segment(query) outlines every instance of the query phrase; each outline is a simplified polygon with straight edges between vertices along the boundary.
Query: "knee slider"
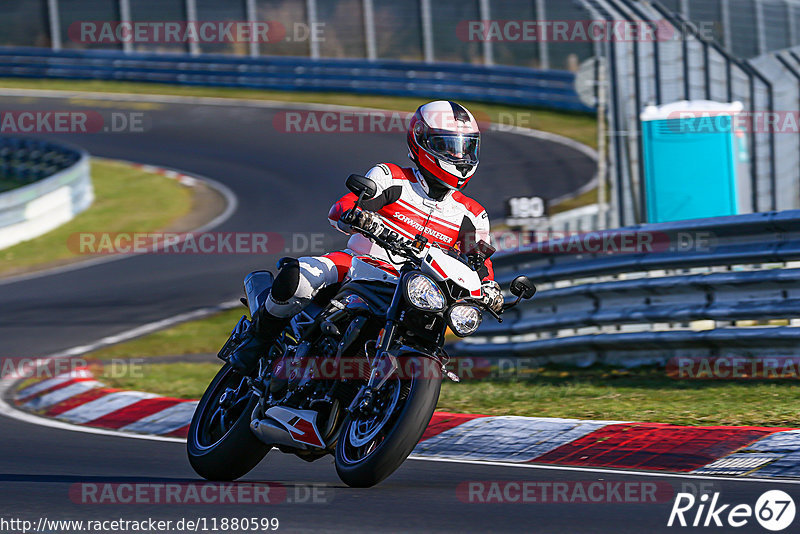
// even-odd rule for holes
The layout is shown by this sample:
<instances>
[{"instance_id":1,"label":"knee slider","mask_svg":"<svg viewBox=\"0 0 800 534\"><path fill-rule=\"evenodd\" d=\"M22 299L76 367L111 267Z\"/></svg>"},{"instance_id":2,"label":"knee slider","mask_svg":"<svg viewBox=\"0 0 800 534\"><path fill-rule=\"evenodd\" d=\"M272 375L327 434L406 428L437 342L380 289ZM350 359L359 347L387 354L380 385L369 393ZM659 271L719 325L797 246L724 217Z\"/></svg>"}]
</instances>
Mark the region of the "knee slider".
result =
<instances>
[{"instance_id":1,"label":"knee slider","mask_svg":"<svg viewBox=\"0 0 800 534\"><path fill-rule=\"evenodd\" d=\"M280 271L274 281L271 292L272 299L279 303L287 303L296 293L299 285L300 275L300 268L298 260L294 258L283 258L279 263Z\"/></svg>"}]
</instances>

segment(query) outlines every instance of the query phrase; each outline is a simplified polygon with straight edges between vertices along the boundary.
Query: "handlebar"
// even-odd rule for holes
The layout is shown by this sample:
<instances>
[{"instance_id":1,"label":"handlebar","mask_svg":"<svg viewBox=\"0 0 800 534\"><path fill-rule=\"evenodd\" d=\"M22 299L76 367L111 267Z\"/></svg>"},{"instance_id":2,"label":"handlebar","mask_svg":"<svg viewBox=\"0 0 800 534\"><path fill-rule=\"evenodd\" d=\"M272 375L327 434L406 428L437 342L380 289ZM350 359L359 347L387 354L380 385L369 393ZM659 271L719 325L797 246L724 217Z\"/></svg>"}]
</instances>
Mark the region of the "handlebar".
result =
<instances>
[{"instance_id":1,"label":"handlebar","mask_svg":"<svg viewBox=\"0 0 800 534\"><path fill-rule=\"evenodd\" d=\"M344 214L342 219L345 224L350 224L353 229L370 239L390 253L399 255L408 260L418 267L422 264L422 259L418 254L418 250L406 244L405 239L394 231L386 228L379 235L369 230L352 225L353 216L350 210ZM472 303L495 318L498 322L502 323L503 321L501 314L496 312L480 300L476 299ZM503 311L508 308L504 307Z\"/></svg>"},{"instance_id":2,"label":"handlebar","mask_svg":"<svg viewBox=\"0 0 800 534\"><path fill-rule=\"evenodd\" d=\"M392 230L385 228L379 235L371 231L351 224L352 218L349 211L343 215L343 220L346 224L350 224L353 229L370 239L390 253L398 255L413 263L417 266L421 266L422 260L418 255L418 251L404 242L404 238Z\"/></svg>"}]
</instances>

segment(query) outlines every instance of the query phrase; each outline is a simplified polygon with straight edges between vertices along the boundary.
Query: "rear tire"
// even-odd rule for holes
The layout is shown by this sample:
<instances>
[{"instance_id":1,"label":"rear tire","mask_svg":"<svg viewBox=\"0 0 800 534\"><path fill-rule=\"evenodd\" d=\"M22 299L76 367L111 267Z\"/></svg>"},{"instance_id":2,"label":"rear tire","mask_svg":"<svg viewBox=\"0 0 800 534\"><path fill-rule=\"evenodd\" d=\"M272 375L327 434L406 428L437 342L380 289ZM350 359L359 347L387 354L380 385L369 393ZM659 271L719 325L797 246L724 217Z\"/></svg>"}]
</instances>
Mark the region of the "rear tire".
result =
<instances>
[{"instance_id":1,"label":"rear tire","mask_svg":"<svg viewBox=\"0 0 800 534\"><path fill-rule=\"evenodd\" d=\"M348 447L353 447L349 440L350 430L355 421L351 415L343 422L336 449L336 469L341 480L349 486L362 488L374 486L392 474L407 458L421 438L430 421L438 401L441 384L441 379L423 377L412 379L407 397L399 415L385 438L360 461L348 460Z\"/></svg>"},{"instance_id":2,"label":"rear tire","mask_svg":"<svg viewBox=\"0 0 800 534\"><path fill-rule=\"evenodd\" d=\"M252 470L264 457L271 448L257 439L250 430L251 415L258 402L258 397L248 392L239 399L240 404L232 415L235 419L227 426L217 431L215 435L210 437L210 418L218 408L220 396L231 386L244 378L234 371L229 364L225 364L212 381L197 406L190 425L187 441L187 451L190 463L196 473L207 480L220 481L230 481L240 478Z\"/></svg>"}]
</instances>

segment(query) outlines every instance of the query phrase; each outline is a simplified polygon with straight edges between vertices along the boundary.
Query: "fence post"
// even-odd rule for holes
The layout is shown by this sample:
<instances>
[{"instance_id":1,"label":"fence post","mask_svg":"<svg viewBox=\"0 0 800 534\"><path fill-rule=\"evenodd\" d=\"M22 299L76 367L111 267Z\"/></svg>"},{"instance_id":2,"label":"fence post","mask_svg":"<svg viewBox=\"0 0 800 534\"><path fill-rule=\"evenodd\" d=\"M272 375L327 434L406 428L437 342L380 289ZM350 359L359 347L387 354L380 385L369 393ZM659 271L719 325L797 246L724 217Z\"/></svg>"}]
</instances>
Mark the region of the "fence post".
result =
<instances>
[{"instance_id":1,"label":"fence post","mask_svg":"<svg viewBox=\"0 0 800 534\"><path fill-rule=\"evenodd\" d=\"M196 0L185 0L185 14L187 23L196 22L198 18L198 16ZM198 55L201 53L199 41L190 41L186 44L188 44L189 53L192 55Z\"/></svg>"},{"instance_id":2,"label":"fence post","mask_svg":"<svg viewBox=\"0 0 800 534\"><path fill-rule=\"evenodd\" d=\"M538 46L540 69L550 69L549 52L547 38L546 38L539 41ZM542 22L546 21L546 11L545 0L536 0L536 20Z\"/></svg>"},{"instance_id":3,"label":"fence post","mask_svg":"<svg viewBox=\"0 0 800 534\"><path fill-rule=\"evenodd\" d=\"M373 0L362 0L366 50L367 58L371 61L377 60L377 51L375 27L374 11Z\"/></svg>"},{"instance_id":4,"label":"fence post","mask_svg":"<svg viewBox=\"0 0 800 534\"><path fill-rule=\"evenodd\" d=\"M484 38L482 41L483 60L485 65L490 66L494 65L493 44L489 38ZM484 21L488 21L491 19L490 0L479 0L480 18Z\"/></svg>"},{"instance_id":5,"label":"fence post","mask_svg":"<svg viewBox=\"0 0 800 534\"><path fill-rule=\"evenodd\" d=\"M258 16L257 15L256 0L246 0L246 12L247 20L250 26L253 27L257 21ZM259 43L256 39L252 39L249 44L249 55L252 57L256 57L260 55Z\"/></svg>"},{"instance_id":6,"label":"fence post","mask_svg":"<svg viewBox=\"0 0 800 534\"><path fill-rule=\"evenodd\" d=\"M62 48L60 25L60 20L57 0L48 0L48 13L51 42L51 46L52 50L56 51Z\"/></svg>"},{"instance_id":7,"label":"fence post","mask_svg":"<svg viewBox=\"0 0 800 534\"><path fill-rule=\"evenodd\" d=\"M721 0L721 11L723 39L723 46L730 52L732 52L732 34L730 6L730 0Z\"/></svg>"},{"instance_id":8,"label":"fence post","mask_svg":"<svg viewBox=\"0 0 800 534\"><path fill-rule=\"evenodd\" d=\"M433 42L433 27L430 0L420 0L421 29L422 31L423 47L424 61L427 63L432 63L435 58Z\"/></svg>"},{"instance_id":9,"label":"fence post","mask_svg":"<svg viewBox=\"0 0 800 534\"><path fill-rule=\"evenodd\" d=\"M766 42L766 30L764 16L763 4L761 0L754 0L755 4L755 15L756 33L758 49L758 54L760 55L766 53L767 49Z\"/></svg>"},{"instance_id":10,"label":"fence post","mask_svg":"<svg viewBox=\"0 0 800 534\"><path fill-rule=\"evenodd\" d=\"M130 24L132 21L130 6L130 0L119 0L120 19L122 23L126 23ZM129 53L133 51L133 41L129 39L123 41L123 52Z\"/></svg>"},{"instance_id":11,"label":"fence post","mask_svg":"<svg viewBox=\"0 0 800 534\"><path fill-rule=\"evenodd\" d=\"M314 37L314 29L318 19L317 12L317 4L316 0L306 0L307 14L307 23L310 31L309 38L309 47L310 57L317 60L320 56L319 44Z\"/></svg>"}]
</instances>

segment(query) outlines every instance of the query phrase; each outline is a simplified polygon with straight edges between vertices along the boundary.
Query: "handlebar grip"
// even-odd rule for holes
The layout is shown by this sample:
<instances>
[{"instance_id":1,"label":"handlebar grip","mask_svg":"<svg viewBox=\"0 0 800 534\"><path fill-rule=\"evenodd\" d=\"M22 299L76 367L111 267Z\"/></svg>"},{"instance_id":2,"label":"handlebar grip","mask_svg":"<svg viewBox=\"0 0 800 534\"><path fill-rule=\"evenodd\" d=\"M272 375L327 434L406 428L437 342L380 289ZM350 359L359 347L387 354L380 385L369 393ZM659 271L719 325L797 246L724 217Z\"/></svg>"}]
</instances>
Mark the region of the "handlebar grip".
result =
<instances>
[{"instance_id":1,"label":"handlebar grip","mask_svg":"<svg viewBox=\"0 0 800 534\"><path fill-rule=\"evenodd\" d=\"M396 241L397 236L396 235L391 229L387 228L384 227L380 234L379 235L380 238L386 241L391 243Z\"/></svg>"},{"instance_id":2,"label":"handlebar grip","mask_svg":"<svg viewBox=\"0 0 800 534\"><path fill-rule=\"evenodd\" d=\"M355 215L354 210L348 210L343 213L341 217L341 221L346 224L352 224L355 218Z\"/></svg>"}]
</instances>

